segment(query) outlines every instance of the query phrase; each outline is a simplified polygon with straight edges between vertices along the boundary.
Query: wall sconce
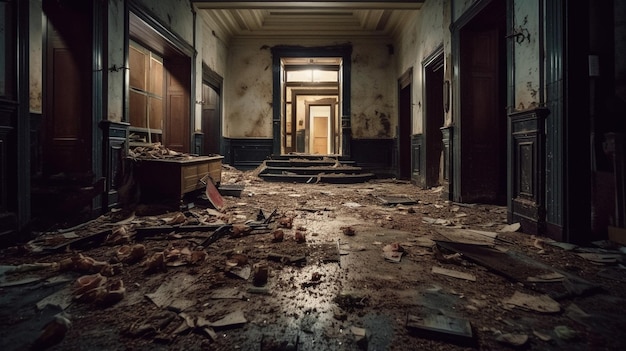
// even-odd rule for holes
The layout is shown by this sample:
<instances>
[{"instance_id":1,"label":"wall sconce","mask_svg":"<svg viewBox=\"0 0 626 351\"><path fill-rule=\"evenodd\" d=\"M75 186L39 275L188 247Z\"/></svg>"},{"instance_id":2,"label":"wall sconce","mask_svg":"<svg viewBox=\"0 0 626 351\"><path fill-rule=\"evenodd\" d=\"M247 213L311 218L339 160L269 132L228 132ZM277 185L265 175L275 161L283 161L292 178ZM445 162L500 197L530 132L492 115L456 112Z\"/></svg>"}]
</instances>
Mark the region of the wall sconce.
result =
<instances>
[{"instance_id":1,"label":"wall sconce","mask_svg":"<svg viewBox=\"0 0 626 351\"><path fill-rule=\"evenodd\" d=\"M450 109L450 82L449 80L445 80L443 86L443 104L444 110L447 114L448 113Z\"/></svg>"}]
</instances>

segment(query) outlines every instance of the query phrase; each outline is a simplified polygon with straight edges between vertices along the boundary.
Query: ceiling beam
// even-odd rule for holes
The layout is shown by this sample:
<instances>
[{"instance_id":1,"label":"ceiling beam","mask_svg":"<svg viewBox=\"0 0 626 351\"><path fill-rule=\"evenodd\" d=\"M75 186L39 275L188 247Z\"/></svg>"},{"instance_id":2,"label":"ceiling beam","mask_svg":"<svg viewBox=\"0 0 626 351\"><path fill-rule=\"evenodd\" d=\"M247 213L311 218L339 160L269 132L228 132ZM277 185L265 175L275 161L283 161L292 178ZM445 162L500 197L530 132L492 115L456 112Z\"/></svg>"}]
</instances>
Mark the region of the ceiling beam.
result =
<instances>
[{"instance_id":1,"label":"ceiling beam","mask_svg":"<svg viewBox=\"0 0 626 351\"><path fill-rule=\"evenodd\" d=\"M328 1L302 1L304 2L275 0L273 1L226 1L204 0L190 0L198 9L297 9L344 9L348 8L353 9L420 9L425 0L378 1L340 1L336 2Z\"/></svg>"}]
</instances>

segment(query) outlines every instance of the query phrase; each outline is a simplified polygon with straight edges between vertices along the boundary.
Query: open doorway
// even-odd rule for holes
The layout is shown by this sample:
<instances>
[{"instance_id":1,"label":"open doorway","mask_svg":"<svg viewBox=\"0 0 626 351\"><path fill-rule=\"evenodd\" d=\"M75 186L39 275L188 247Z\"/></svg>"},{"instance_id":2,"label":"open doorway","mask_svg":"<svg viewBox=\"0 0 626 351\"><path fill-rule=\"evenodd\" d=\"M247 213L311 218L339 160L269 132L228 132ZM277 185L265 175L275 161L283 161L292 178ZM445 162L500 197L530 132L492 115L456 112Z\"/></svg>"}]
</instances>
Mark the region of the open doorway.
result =
<instances>
[{"instance_id":1,"label":"open doorway","mask_svg":"<svg viewBox=\"0 0 626 351\"><path fill-rule=\"evenodd\" d=\"M337 100L332 98L328 98L314 101L307 101L305 104L305 114L306 128L308 136L308 153L322 155L337 154L337 149L335 146L335 139L337 135L336 130L336 125L337 121L335 112L337 104Z\"/></svg>"},{"instance_id":2,"label":"open doorway","mask_svg":"<svg viewBox=\"0 0 626 351\"><path fill-rule=\"evenodd\" d=\"M350 155L351 135L350 83L352 47L348 45L339 46L311 47L291 46L276 46L271 49L273 58L273 119L273 142L272 151L273 155L283 155L295 153L310 153L308 141L311 137L306 121L306 101L313 102L324 99L332 99L334 106L334 116L329 117L328 126L332 134L328 136L329 155L345 157Z\"/></svg>"},{"instance_id":3,"label":"open doorway","mask_svg":"<svg viewBox=\"0 0 626 351\"><path fill-rule=\"evenodd\" d=\"M434 187L440 185L442 159L443 153L443 145L441 128L444 124L443 96L444 88L443 82L444 76L443 61L443 46L439 46L423 63L424 91L424 119L423 119L425 163L425 177L424 182L426 187Z\"/></svg>"},{"instance_id":4,"label":"open doorway","mask_svg":"<svg viewBox=\"0 0 626 351\"><path fill-rule=\"evenodd\" d=\"M339 94L339 74L341 63L341 58L332 57L322 58L285 58L280 61L284 79L283 96L282 133L281 154L287 154L294 153L334 155L341 155L340 144L340 122L338 118Z\"/></svg>"}]
</instances>

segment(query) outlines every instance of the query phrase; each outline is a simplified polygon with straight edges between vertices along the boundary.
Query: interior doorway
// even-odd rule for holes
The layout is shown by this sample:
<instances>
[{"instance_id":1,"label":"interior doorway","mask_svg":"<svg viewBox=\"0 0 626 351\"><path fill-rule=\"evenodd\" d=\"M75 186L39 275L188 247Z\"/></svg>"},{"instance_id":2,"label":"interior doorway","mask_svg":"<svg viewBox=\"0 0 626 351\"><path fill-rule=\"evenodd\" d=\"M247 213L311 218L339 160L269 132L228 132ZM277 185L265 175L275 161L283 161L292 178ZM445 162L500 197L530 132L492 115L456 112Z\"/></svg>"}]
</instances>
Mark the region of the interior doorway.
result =
<instances>
[{"instance_id":1,"label":"interior doorway","mask_svg":"<svg viewBox=\"0 0 626 351\"><path fill-rule=\"evenodd\" d=\"M444 124L444 112L443 101L444 83L443 85L444 74L443 45L426 59L424 63L424 83L425 89L423 129L424 131L425 157L425 177L424 181L426 188L435 187L440 185L443 147L442 134L441 129Z\"/></svg>"},{"instance_id":2,"label":"interior doorway","mask_svg":"<svg viewBox=\"0 0 626 351\"><path fill-rule=\"evenodd\" d=\"M283 46L272 47L273 85L273 94L272 105L278 107L273 109L273 136L272 155L283 155L295 153L308 153L310 133L306 126L304 101L311 101L329 98L335 100L334 120L329 121L329 129L333 133L328 138L332 156L349 156L351 142L350 99L351 81L350 83L352 49L351 45L340 45L319 47Z\"/></svg>"},{"instance_id":3,"label":"interior doorway","mask_svg":"<svg viewBox=\"0 0 626 351\"><path fill-rule=\"evenodd\" d=\"M340 154L341 150L336 146L340 145L339 120L335 117L338 113L340 84L339 80L340 74L341 58L334 57L310 58L286 58L281 61L281 69L284 77L282 98L283 104L281 153L285 154L294 153L317 154Z\"/></svg>"},{"instance_id":4,"label":"interior doorway","mask_svg":"<svg viewBox=\"0 0 626 351\"><path fill-rule=\"evenodd\" d=\"M493 0L461 28L458 36L460 56L459 78L460 82L460 114L459 128L460 148L455 151L460 154L460 168L455 176L455 200L462 202L478 202L503 205L506 203L506 138L507 134L506 91L506 2Z\"/></svg>"},{"instance_id":5,"label":"interior doorway","mask_svg":"<svg viewBox=\"0 0 626 351\"><path fill-rule=\"evenodd\" d=\"M399 109L398 142L398 179L411 179L412 168L419 169L419 165L415 164L412 166L412 147L411 145L412 123L412 68L399 79ZM419 161L419 157L414 157L415 161Z\"/></svg>"},{"instance_id":6,"label":"interior doorway","mask_svg":"<svg viewBox=\"0 0 626 351\"><path fill-rule=\"evenodd\" d=\"M202 83L202 97L201 130L203 134L203 154L208 155L217 154L221 154L221 140L222 136L221 129L220 98L219 90L217 90L206 82Z\"/></svg>"},{"instance_id":7,"label":"interior doorway","mask_svg":"<svg viewBox=\"0 0 626 351\"><path fill-rule=\"evenodd\" d=\"M309 143L308 147L309 153L314 154L325 155L336 154L336 150L334 141L336 132L336 119L335 115L336 103L336 99L324 99L305 103L305 113L306 127Z\"/></svg>"}]
</instances>

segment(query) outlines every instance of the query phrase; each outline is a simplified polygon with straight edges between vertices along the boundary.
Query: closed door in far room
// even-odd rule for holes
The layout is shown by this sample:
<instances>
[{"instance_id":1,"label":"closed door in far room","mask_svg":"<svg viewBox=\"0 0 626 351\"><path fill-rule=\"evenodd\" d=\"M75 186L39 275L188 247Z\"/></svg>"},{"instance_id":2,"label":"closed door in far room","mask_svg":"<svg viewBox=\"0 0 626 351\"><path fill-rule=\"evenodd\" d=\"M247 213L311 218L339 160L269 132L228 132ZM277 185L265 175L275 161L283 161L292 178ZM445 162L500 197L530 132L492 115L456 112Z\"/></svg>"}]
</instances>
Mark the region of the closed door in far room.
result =
<instances>
[{"instance_id":1,"label":"closed door in far room","mask_svg":"<svg viewBox=\"0 0 626 351\"><path fill-rule=\"evenodd\" d=\"M311 154L331 154L333 149L333 129L335 117L333 104L316 104L307 103L307 109L306 107L309 139L309 149Z\"/></svg>"}]
</instances>

